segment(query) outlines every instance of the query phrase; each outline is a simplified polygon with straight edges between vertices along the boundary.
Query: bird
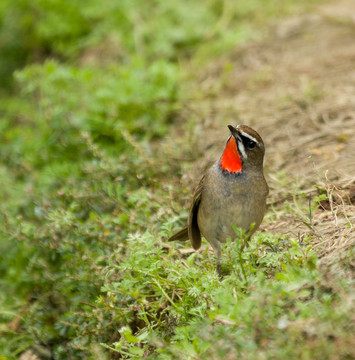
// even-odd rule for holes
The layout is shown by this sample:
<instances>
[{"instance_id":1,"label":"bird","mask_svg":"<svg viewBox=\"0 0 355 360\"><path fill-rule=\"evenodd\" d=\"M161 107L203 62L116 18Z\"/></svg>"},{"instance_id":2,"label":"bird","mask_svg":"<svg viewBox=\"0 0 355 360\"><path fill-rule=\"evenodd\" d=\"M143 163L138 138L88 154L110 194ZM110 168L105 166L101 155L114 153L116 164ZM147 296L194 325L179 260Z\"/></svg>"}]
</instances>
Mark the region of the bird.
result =
<instances>
[{"instance_id":1,"label":"bird","mask_svg":"<svg viewBox=\"0 0 355 360\"><path fill-rule=\"evenodd\" d=\"M221 279L221 244L229 238L233 240L236 236L234 226L244 231L246 241L248 241L262 222L266 208L266 200L269 193L269 188L263 173L263 165L265 150L264 142L257 131L246 125L228 125L230 132L222 156L210 168L201 179L194 193L192 203L190 207L187 225L170 237L167 241L183 241L190 240L192 246L196 251L201 245L201 235L207 240L214 250L217 260L217 271Z\"/></svg>"}]
</instances>

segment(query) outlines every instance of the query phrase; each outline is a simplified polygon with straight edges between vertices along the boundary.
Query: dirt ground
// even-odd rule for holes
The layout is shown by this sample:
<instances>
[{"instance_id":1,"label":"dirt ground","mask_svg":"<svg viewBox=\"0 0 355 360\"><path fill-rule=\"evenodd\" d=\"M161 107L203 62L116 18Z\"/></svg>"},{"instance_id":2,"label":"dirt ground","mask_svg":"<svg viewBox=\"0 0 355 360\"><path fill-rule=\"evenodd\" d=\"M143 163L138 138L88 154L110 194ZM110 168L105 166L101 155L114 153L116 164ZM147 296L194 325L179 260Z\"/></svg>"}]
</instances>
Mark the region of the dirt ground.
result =
<instances>
[{"instance_id":1,"label":"dirt ground","mask_svg":"<svg viewBox=\"0 0 355 360\"><path fill-rule=\"evenodd\" d=\"M185 186L195 183L205 168L219 156L228 132L225 125L243 123L256 128L266 143L265 173L270 187L269 210L261 230L303 238L311 235L316 240L314 245L324 262L346 251L355 244L355 39L355 1L343 0L321 5L311 14L290 18L272 27L262 40L238 48L231 57L222 59L216 64L211 65L200 81L206 92L218 81L223 83L216 95L189 106L186 116L191 116L191 109L199 120L195 131L199 133L197 148L205 155L202 163L190 165L183 180ZM330 200L324 200L316 212L310 216L302 206L307 203L309 194L316 196L321 193L327 194ZM285 211L285 201L290 202L292 211ZM305 215L300 217L302 210Z\"/></svg>"},{"instance_id":2,"label":"dirt ground","mask_svg":"<svg viewBox=\"0 0 355 360\"><path fill-rule=\"evenodd\" d=\"M187 104L184 116L196 118L195 136L197 140L196 149L204 157L193 163L186 163L181 186L193 188L198 182L204 170L220 156L228 133L227 124L247 124L258 130L266 145L265 172L270 188L267 214L260 230L280 234L286 234L297 238L301 241L310 237L323 265L331 280L330 266L345 259L350 265L344 275L354 277L355 271L354 247L355 241L355 21L355 0L339 0L320 5L310 14L289 18L271 27L263 39L238 47L233 54L210 65L199 81L203 93L214 94L204 99ZM322 193L327 195L328 200L324 200L311 216L307 207L309 196L314 197ZM31 349L21 355L20 360L38 359Z\"/></svg>"}]
</instances>

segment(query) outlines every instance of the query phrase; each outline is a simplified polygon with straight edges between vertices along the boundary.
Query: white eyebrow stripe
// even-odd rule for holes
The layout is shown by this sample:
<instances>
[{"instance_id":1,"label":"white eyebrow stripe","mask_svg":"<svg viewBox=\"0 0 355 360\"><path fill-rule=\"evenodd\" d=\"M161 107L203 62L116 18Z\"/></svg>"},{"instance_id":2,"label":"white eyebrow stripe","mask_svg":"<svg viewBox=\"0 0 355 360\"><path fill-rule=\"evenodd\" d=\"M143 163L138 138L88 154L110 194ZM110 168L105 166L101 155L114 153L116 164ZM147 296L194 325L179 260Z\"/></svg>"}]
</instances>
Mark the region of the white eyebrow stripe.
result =
<instances>
[{"instance_id":1,"label":"white eyebrow stripe","mask_svg":"<svg viewBox=\"0 0 355 360\"><path fill-rule=\"evenodd\" d=\"M242 136L246 137L253 141L257 143L259 143L256 139L247 133L244 132L240 130L238 130Z\"/></svg>"}]
</instances>

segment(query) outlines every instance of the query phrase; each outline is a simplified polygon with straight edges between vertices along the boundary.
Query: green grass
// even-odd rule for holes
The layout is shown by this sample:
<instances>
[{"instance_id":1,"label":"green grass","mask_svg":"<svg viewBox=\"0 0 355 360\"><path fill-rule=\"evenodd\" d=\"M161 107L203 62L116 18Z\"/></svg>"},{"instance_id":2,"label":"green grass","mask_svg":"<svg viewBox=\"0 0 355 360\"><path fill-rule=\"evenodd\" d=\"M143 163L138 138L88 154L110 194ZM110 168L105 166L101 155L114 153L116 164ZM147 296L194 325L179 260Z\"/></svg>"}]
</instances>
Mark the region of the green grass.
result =
<instances>
[{"instance_id":1,"label":"green grass","mask_svg":"<svg viewBox=\"0 0 355 360\"><path fill-rule=\"evenodd\" d=\"M192 120L181 124L186 133L173 141L165 139L175 121L182 123L180 115L187 102L204 95L196 92L198 71L221 54L226 54L241 42L260 35L259 29L275 18L303 10L296 1L275 2L258 0L238 4L213 0L185 2L105 1L99 5L96 1L64 3L60 1L19 1L15 3L9 0L0 4L0 43L5 55L0 58L0 79L2 83L0 110L0 182L0 236L0 359L15 359L28 348L55 359L155 358L159 359L284 358L324 358L349 353L352 330L347 315L352 281L346 275L348 263L336 270L339 283L325 286L324 273L317 267L317 257L310 244L281 236L258 234L251 246L242 250L239 242L226 245L224 251L224 279L220 283L215 272L215 259L208 252L181 255L176 248L166 249L161 242L185 222L190 194L177 183L182 174L181 159L194 160L193 147L183 139L191 138Z\"/></svg>"},{"instance_id":2,"label":"green grass","mask_svg":"<svg viewBox=\"0 0 355 360\"><path fill-rule=\"evenodd\" d=\"M105 308L121 320L118 328L120 339L105 347L127 358L140 358L144 355L156 359L202 358L206 359L239 358L251 359L270 358L280 359L289 358L315 359L340 357L349 358L349 346L342 347L340 342L351 342L351 327L348 316L351 309L351 287L348 279L344 278L344 269L336 268L337 273L334 284L325 281L326 274L318 269L316 255L306 240L301 243L283 236L276 237L266 233L257 235L248 247L243 249L239 241L224 245L224 276L221 283L218 278L213 257L205 252L182 256L175 248L168 251L151 234L141 233L133 236L128 240L127 253L123 260L120 252L113 254L106 272L106 282L102 289L105 294L98 302L99 309ZM161 230L158 238L166 236L166 230Z\"/></svg>"}]
</instances>

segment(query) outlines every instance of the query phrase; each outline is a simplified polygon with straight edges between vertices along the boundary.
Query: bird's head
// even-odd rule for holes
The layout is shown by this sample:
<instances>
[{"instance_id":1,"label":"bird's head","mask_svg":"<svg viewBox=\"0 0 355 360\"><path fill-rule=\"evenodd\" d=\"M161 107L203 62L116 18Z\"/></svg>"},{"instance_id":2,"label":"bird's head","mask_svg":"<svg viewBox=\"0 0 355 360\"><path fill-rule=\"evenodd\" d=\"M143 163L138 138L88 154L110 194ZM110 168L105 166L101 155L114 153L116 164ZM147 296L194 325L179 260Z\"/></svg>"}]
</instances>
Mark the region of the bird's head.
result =
<instances>
[{"instance_id":1,"label":"bird's head","mask_svg":"<svg viewBox=\"0 0 355 360\"><path fill-rule=\"evenodd\" d=\"M262 169L265 150L264 142L258 133L253 129L246 125L238 125L236 126L228 125L231 134L228 139L226 146L219 163L221 169L230 173L240 173L246 169Z\"/></svg>"}]
</instances>

